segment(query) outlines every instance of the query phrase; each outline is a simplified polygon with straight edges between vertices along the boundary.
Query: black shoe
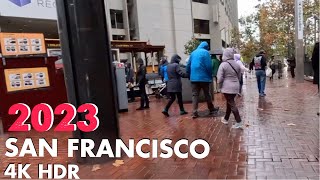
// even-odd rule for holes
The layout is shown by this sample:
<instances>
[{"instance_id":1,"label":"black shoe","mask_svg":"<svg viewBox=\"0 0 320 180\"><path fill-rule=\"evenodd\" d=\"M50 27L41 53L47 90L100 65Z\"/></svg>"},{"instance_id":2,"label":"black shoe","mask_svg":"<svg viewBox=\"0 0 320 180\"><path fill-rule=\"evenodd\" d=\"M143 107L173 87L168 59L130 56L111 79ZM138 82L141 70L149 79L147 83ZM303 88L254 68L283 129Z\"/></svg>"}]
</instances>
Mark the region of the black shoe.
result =
<instances>
[{"instance_id":1,"label":"black shoe","mask_svg":"<svg viewBox=\"0 0 320 180\"><path fill-rule=\"evenodd\" d=\"M167 117L169 117L170 116L168 112L166 111L162 111L163 114Z\"/></svg>"},{"instance_id":2,"label":"black shoe","mask_svg":"<svg viewBox=\"0 0 320 180\"><path fill-rule=\"evenodd\" d=\"M142 107L139 108L135 110L140 111L144 110L144 108Z\"/></svg>"},{"instance_id":3,"label":"black shoe","mask_svg":"<svg viewBox=\"0 0 320 180\"><path fill-rule=\"evenodd\" d=\"M144 109L150 109L150 107L149 106L145 106Z\"/></svg>"},{"instance_id":4,"label":"black shoe","mask_svg":"<svg viewBox=\"0 0 320 180\"><path fill-rule=\"evenodd\" d=\"M210 111L210 115L218 113L220 109L219 107L215 108L214 109Z\"/></svg>"},{"instance_id":5,"label":"black shoe","mask_svg":"<svg viewBox=\"0 0 320 180\"><path fill-rule=\"evenodd\" d=\"M181 111L180 114L181 115L185 115L189 113L185 111Z\"/></svg>"}]
</instances>

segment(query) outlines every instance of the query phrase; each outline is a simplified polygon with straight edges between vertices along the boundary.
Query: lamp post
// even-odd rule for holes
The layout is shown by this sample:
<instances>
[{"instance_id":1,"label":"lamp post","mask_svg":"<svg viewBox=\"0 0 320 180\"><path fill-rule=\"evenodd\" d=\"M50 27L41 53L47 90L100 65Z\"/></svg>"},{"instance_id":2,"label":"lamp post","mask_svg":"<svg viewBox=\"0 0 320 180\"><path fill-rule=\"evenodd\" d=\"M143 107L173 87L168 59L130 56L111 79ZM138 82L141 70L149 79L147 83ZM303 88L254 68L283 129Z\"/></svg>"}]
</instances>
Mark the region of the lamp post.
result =
<instances>
[{"instance_id":1,"label":"lamp post","mask_svg":"<svg viewBox=\"0 0 320 180\"><path fill-rule=\"evenodd\" d=\"M295 0L295 28L296 44L296 48L295 46L296 51L296 55L297 71L297 75L296 77L297 83L303 83L304 81L304 37L304 32L303 28L304 24L303 17L303 0Z\"/></svg>"}]
</instances>

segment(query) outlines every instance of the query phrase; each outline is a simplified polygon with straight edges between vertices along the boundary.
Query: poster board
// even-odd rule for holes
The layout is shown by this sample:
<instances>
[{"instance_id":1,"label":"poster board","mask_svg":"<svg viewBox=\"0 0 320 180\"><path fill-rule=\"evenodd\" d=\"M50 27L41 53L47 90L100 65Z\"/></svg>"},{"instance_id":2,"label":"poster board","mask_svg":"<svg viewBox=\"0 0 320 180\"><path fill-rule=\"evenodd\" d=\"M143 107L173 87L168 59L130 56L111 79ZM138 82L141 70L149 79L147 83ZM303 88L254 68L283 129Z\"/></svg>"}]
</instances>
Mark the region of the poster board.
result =
<instances>
[{"instance_id":1,"label":"poster board","mask_svg":"<svg viewBox=\"0 0 320 180\"><path fill-rule=\"evenodd\" d=\"M34 89L46 87L49 87L50 85L48 74L48 69L45 67L42 67L38 68L30 68L10 69L6 69L4 70L7 89L8 92L12 92L24 90Z\"/></svg>"},{"instance_id":2,"label":"poster board","mask_svg":"<svg viewBox=\"0 0 320 180\"><path fill-rule=\"evenodd\" d=\"M44 38L44 35L39 33L28 33L30 34L24 33L0 33L0 39L1 51L3 56L10 56L27 55L42 54L46 54L46 50Z\"/></svg>"}]
</instances>

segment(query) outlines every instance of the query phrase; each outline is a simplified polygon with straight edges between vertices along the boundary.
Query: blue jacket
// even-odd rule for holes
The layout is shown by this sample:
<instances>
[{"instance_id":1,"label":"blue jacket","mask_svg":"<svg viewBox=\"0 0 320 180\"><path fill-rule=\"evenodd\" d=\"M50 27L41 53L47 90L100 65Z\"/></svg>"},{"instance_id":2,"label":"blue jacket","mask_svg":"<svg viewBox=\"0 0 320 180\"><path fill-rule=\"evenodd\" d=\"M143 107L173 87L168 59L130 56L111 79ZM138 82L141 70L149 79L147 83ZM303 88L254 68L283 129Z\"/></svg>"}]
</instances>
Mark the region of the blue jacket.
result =
<instances>
[{"instance_id":1,"label":"blue jacket","mask_svg":"<svg viewBox=\"0 0 320 180\"><path fill-rule=\"evenodd\" d=\"M169 80L168 76L167 69L168 64L164 64L166 65L162 65L160 69L160 73L162 77L163 77L165 82L166 82Z\"/></svg>"},{"instance_id":2,"label":"blue jacket","mask_svg":"<svg viewBox=\"0 0 320 180\"><path fill-rule=\"evenodd\" d=\"M187 67L187 73L190 74L190 81L193 82L206 82L211 83L212 81L212 77L213 73L212 71L213 67L211 58L210 54L208 50L209 46L207 42L202 42L195 51L193 51L189 59Z\"/></svg>"}]
</instances>

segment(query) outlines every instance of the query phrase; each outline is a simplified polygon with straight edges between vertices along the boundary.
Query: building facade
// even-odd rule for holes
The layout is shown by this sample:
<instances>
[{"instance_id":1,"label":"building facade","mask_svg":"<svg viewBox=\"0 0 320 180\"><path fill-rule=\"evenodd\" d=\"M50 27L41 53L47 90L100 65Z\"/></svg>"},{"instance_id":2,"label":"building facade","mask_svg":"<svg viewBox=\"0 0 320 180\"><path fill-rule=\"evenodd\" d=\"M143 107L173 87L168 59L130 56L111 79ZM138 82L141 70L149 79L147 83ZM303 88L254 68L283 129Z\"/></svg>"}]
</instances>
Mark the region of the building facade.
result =
<instances>
[{"instance_id":1,"label":"building facade","mask_svg":"<svg viewBox=\"0 0 320 180\"><path fill-rule=\"evenodd\" d=\"M153 45L165 45L165 55L170 57L177 52L184 60L188 57L184 53L184 45L193 37L203 41L207 41L210 45L211 50L225 48L231 41L231 32L233 28L238 28L238 0L105 0L106 12L106 19L108 23L109 33L110 40L133 40L146 41ZM30 3L22 5L15 4L8 0L2 0L0 3L0 30L6 32L6 31L15 32L39 32L43 33L50 38L59 38L56 26L56 12L55 3L45 4L38 0L31 0ZM131 57L127 54L121 54L120 59L130 59ZM39 12L47 12L45 13L37 13Z\"/></svg>"},{"instance_id":2,"label":"building facade","mask_svg":"<svg viewBox=\"0 0 320 180\"><path fill-rule=\"evenodd\" d=\"M134 40L147 41L154 45L166 45L166 55L170 57L172 54L177 53L185 59L188 57L184 53L184 45L193 37L202 41L207 41L210 45L211 50L225 48L231 43L231 33L233 28L238 28L238 0L149 0L106 0L107 14L110 29L110 36L114 40Z\"/></svg>"}]
</instances>

